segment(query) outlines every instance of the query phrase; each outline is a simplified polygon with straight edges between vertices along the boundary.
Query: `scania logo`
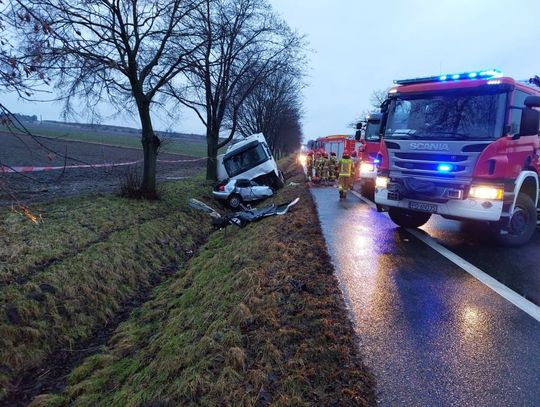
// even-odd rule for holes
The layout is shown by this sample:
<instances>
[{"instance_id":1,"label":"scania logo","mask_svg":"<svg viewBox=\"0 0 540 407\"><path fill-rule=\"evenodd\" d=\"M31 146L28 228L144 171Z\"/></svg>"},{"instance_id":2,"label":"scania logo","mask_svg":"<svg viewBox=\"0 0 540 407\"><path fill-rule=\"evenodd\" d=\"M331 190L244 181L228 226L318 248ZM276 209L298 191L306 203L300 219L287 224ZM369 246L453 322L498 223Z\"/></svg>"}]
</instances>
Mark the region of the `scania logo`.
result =
<instances>
[{"instance_id":1,"label":"scania logo","mask_svg":"<svg viewBox=\"0 0 540 407\"><path fill-rule=\"evenodd\" d=\"M449 147L448 144L444 143L436 143L416 142L412 142L414 143L410 143L410 149L417 150L428 150L445 151L449 151Z\"/></svg>"}]
</instances>

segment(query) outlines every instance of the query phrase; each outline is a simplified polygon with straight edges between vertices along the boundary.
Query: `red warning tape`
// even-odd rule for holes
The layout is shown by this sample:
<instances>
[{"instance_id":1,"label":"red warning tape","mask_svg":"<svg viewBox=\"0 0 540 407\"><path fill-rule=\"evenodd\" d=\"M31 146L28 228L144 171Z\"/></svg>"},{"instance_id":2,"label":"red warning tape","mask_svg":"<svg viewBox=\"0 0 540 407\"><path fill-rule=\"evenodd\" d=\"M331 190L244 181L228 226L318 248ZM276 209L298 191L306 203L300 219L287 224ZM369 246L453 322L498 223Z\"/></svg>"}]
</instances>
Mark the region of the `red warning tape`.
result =
<instances>
[{"instance_id":1,"label":"red warning tape","mask_svg":"<svg viewBox=\"0 0 540 407\"><path fill-rule=\"evenodd\" d=\"M59 166L12 166L14 167L6 166L0 166L0 173L27 173L48 171L57 170L91 168L108 168L126 166L134 165L142 162L142 160L135 161L118 163L87 164ZM157 160L158 162L165 163L184 163L201 161L207 159L205 158L192 159L188 160Z\"/></svg>"}]
</instances>

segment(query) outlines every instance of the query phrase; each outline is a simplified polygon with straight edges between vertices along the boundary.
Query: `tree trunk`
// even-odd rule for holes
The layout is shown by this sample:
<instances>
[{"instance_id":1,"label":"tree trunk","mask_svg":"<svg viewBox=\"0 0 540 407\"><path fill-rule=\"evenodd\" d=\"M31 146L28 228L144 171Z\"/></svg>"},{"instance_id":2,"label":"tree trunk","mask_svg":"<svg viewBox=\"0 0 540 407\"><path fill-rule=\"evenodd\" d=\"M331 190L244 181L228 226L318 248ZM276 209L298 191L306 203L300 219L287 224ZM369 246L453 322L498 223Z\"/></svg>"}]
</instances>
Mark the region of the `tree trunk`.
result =
<instances>
[{"instance_id":1,"label":"tree trunk","mask_svg":"<svg viewBox=\"0 0 540 407\"><path fill-rule=\"evenodd\" d=\"M159 138L154 133L151 120L150 111L150 103L145 101L138 104L138 107L142 130L142 136L141 140L143 148L144 163L143 164L143 175L140 190L143 197L150 199L154 199L157 197L156 184L156 175L157 155L160 142Z\"/></svg>"},{"instance_id":2,"label":"tree trunk","mask_svg":"<svg viewBox=\"0 0 540 407\"><path fill-rule=\"evenodd\" d=\"M206 179L212 181L217 181L217 158L219 138L219 131L214 129L209 124L207 131L207 174Z\"/></svg>"}]
</instances>

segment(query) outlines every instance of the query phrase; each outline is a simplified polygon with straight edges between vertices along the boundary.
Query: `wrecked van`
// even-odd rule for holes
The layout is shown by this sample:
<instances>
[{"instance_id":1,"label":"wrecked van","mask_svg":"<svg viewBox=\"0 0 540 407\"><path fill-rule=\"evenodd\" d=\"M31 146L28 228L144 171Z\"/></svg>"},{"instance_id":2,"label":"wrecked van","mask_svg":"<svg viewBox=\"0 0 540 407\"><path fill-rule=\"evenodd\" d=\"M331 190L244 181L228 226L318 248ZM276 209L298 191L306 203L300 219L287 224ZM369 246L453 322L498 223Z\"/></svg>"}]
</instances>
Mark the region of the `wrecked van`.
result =
<instances>
[{"instance_id":1,"label":"wrecked van","mask_svg":"<svg viewBox=\"0 0 540 407\"><path fill-rule=\"evenodd\" d=\"M223 181L229 179L245 179L257 182L260 185L268 185L275 189L283 188L284 182L283 174L279 169L263 134L259 133L240 139L235 139L224 154L218 156L218 180Z\"/></svg>"}]
</instances>

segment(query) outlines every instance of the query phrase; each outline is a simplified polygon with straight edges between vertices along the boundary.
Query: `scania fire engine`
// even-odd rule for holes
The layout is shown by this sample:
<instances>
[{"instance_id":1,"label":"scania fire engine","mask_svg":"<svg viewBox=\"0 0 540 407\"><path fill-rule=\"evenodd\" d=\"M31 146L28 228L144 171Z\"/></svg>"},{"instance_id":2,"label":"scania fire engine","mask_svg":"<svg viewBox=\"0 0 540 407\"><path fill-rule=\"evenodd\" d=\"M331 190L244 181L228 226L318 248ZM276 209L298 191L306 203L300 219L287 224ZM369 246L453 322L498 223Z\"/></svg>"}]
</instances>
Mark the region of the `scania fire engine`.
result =
<instances>
[{"instance_id":1,"label":"scania fire engine","mask_svg":"<svg viewBox=\"0 0 540 407\"><path fill-rule=\"evenodd\" d=\"M380 164L376 181L375 200L379 210L388 210L390 218L397 224L406 227L418 227L426 223L434 213L450 219L487 221L491 224L497 238L502 244L513 246L524 244L532 237L538 222L540 156L540 78L536 77L528 81L521 82L505 76L498 70L479 71L396 81L383 107L383 138L379 155Z\"/></svg>"},{"instance_id":2,"label":"scania fire engine","mask_svg":"<svg viewBox=\"0 0 540 407\"><path fill-rule=\"evenodd\" d=\"M358 122L357 129L356 138L361 144L359 148L360 170L359 175L362 194L372 198L374 191L375 181L377 174L378 155L380 148L380 127L382 115L379 113L373 113L366 117L365 124Z\"/></svg>"}]
</instances>

